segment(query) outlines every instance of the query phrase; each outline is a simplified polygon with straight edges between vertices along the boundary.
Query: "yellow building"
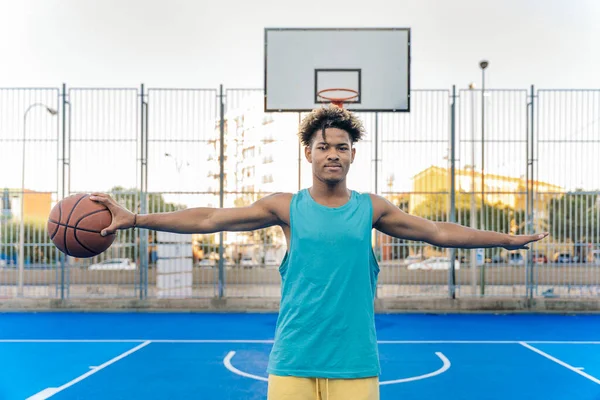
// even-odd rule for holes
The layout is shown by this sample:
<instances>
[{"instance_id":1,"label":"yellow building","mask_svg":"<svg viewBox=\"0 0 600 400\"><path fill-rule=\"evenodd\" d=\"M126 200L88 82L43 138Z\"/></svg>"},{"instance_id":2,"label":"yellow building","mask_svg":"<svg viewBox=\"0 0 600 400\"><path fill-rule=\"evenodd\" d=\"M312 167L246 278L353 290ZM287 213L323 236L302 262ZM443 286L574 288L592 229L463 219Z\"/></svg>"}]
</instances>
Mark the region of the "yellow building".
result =
<instances>
[{"instance_id":1,"label":"yellow building","mask_svg":"<svg viewBox=\"0 0 600 400\"><path fill-rule=\"evenodd\" d=\"M450 170L442 167L432 166L413 176L412 189L410 193L392 193L393 181L388 182L390 194L386 196L392 203L411 214L418 215L425 210L427 219L437 215L443 219L447 218L450 205ZM510 207L515 210L525 211L527 206L526 201L527 197L526 192L527 183L525 179L493 174L485 174L485 204ZM455 169L457 198L456 203L457 211L468 209L470 205L471 193L475 193L476 207L480 207L481 195L481 173L477 171ZM548 206L551 199L559 197L566 191L559 186L544 182L533 181L534 198L535 230L541 230L546 229L540 225L548 216ZM401 242L384 235L381 239L382 253L381 257L383 261L403 258L406 254L400 254L403 248L393 245ZM437 254L429 246L421 250L426 258ZM553 251L563 250L563 247L556 247ZM514 226L515 221L509 223Z\"/></svg>"},{"instance_id":2,"label":"yellow building","mask_svg":"<svg viewBox=\"0 0 600 400\"><path fill-rule=\"evenodd\" d=\"M52 193L48 192L38 192L25 189L23 209L25 222L38 223L46 223L52 207ZM21 189L8 189L4 191L2 206L2 213L5 219L21 220Z\"/></svg>"},{"instance_id":3,"label":"yellow building","mask_svg":"<svg viewBox=\"0 0 600 400\"><path fill-rule=\"evenodd\" d=\"M527 182L524 178L490 174L484 174L484 196L486 204L507 206L516 210L525 210L527 206L526 201ZM433 166L424 170L413 177L413 192L410 197L409 209L411 213L422 203L429 200L432 194L446 194L449 200L450 178L450 169ZM546 214L547 206L551 198L558 197L566 191L559 186L544 182L533 181L534 199L534 213ZM481 194L481 173L477 171L456 169L455 172L457 193L475 193L479 203Z\"/></svg>"}]
</instances>

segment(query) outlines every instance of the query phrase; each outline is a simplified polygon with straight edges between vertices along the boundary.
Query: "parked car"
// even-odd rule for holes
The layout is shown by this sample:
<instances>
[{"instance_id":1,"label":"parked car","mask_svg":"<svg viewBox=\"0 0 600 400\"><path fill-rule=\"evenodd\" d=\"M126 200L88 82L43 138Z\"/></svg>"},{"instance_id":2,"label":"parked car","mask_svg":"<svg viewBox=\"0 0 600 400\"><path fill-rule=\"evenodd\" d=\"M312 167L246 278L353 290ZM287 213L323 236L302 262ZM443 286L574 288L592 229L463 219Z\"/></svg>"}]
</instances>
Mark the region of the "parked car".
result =
<instances>
[{"instance_id":1,"label":"parked car","mask_svg":"<svg viewBox=\"0 0 600 400\"><path fill-rule=\"evenodd\" d=\"M407 268L409 270L448 270L450 263L450 259L447 257L432 257L423 261L410 264ZM460 263L458 260L454 260L454 266L455 270L460 269Z\"/></svg>"},{"instance_id":2,"label":"parked car","mask_svg":"<svg viewBox=\"0 0 600 400\"><path fill-rule=\"evenodd\" d=\"M250 268L258 265L258 263L252 256L248 255L243 255L240 261L240 266L246 268Z\"/></svg>"},{"instance_id":3,"label":"parked car","mask_svg":"<svg viewBox=\"0 0 600 400\"><path fill-rule=\"evenodd\" d=\"M419 255L410 255L404 259L404 265L408 265L419 262L423 260L423 257Z\"/></svg>"},{"instance_id":4,"label":"parked car","mask_svg":"<svg viewBox=\"0 0 600 400\"><path fill-rule=\"evenodd\" d=\"M600 250L593 250L591 253L591 258L590 262L596 265L600 266Z\"/></svg>"},{"instance_id":5,"label":"parked car","mask_svg":"<svg viewBox=\"0 0 600 400\"><path fill-rule=\"evenodd\" d=\"M213 268L217 266L217 264L216 260L208 258L203 258L205 259L200 260L197 265L202 268Z\"/></svg>"},{"instance_id":6,"label":"parked car","mask_svg":"<svg viewBox=\"0 0 600 400\"><path fill-rule=\"evenodd\" d=\"M18 264L17 253L15 252L11 254L10 255L3 252L1 253L0 254L0 266L2 267L10 265L14 265L16 266Z\"/></svg>"},{"instance_id":7,"label":"parked car","mask_svg":"<svg viewBox=\"0 0 600 400\"><path fill-rule=\"evenodd\" d=\"M210 258L206 258L198 262L198 267L205 268L218 268L219 266L219 260L217 259ZM233 267L233 264L229 259L225 258L223 260L223 265L225 268L229 268Z\"/></svg>"},{"instance_id":8,"label":"parked car","mask_svg":"<svg viewBox=\"0 0 600 400\"><path fill-rule=\"evenodd\" d=\"M516 265L521 266L525 264L525 261L522 254L520 253L509 253L508 256L508 264L511 265Z\"/></svg>"},{"instance_id":9,"label":"parked car","mask_svg":"<svg viewBox=\"0 0 600 400\"><path fill-rule=\"evenodd\" d=\"M548 262L548 261L547 257L543 254L534 254L532 257L532 262L535 264L544 264Z\"/></svg>"},{"instance_id":10,"label":"parked car","mask_svg":"<svg viewBox=\"0 0 600 400\"><path fill-rule=\"evenodd\" d=\"M273 257L266 257L264 261L265 267L273 268L274 267L278 267L280 264L280 262L276 259Z\"/></svg>"},{"instance_id":11,"label":"parked car","mask_svg":"<svg viewBox=\"0 0 600 400\"><path fill-rule=\"evenodd\" d=\"M492 255L491 262L494 263L504 263L507 261L500 255L494 255L493 257Z\"/></svg>"},{"instance_id":12,"label":"parked car","mask_svg":"<svg viewBox=\"0 0 600 400\"><path fill-rule=\"evenodd\" d=\"M573 258L571 254L567 252L558 252L554 254L553 258L553 262L558 263L569 263L574 262Z\"/></svg>"},{"instance_id":13,"label":"parked car","mask_svg":"<svg viewBox=\"0 0 600 400\"><path fill-rule=\"evenodd\" d=\"M103 261L99 263L93 264L89 266L89 270L136 270L136 264L128 258L116 258L114 259L108 259Z\"/></svg>"}]
</instances>

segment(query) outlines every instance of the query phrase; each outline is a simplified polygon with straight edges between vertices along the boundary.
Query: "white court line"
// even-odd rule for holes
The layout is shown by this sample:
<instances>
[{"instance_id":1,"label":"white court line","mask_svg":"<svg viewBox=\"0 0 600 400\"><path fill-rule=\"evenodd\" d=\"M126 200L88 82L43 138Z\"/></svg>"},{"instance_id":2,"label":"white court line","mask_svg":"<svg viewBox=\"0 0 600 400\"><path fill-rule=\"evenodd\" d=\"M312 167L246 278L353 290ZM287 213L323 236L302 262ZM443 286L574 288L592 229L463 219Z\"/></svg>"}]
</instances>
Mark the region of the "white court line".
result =
<instances>
[{"instance_id":1,"label":"white court line","mask_svg":"<svg viewBox=\"0 0 600 400\"><path fill-rule=\"evenodd\" d=\"M48 398L55 394L57 388L47 388L30 397L25 400L43 400Z\"/></svg>"},{"instance_id":2,"label":"white court line","mask_svg":"<svg viewBox=\"0 0 600 400\"><path fill-rule=\"evenodd\" d=\"M0 343L141 343L147 340L136 339L132 340L128 339L122 340L106 339L0 339Z\"/></svg>"},{"instance_id":3,"label":"white court line","mask_svg":"<svg viewBox=\"0 0 600 400\"><path fill-rule=\"evenodd\" d=\"M250 339L228 340L211 339L207 340L181 339L183 340L171 339L122 339L124 340L116 339L0 339L0 343L140 343L150 341L153 343L161 343L204 344L217 343L264 344L272 344L275 340L254 340ZM507 340L400 340L392 341L382 340L377 342L379 344L519 344L524 342L534 344L572 344L595 345L600 345L600 341L553 341L531 340L520 341L516 340L509 341Z\"/></svg>"},{"instance_id":4,"label":"white court line","mask_svg":"<svg viewBox=\"0 0 600 400\"><path fill-rule=\"evenodd\" d=\"M564 367L600 385L600 380L584 372L579 369L572 366L544 352L524 342L520 342L521 345L541 355L550 360L555 362Z\"/></svg>"},{"instance_id":5,"label":"white court line","mask_svg":"<svg viewBox=\"0 0 600 400\"><path fill-rule=\"evenodd\" d=\"M57 388L47 388L40 392L28 398L27 400L43 400L47 399L60 392L70 387L92 375L99 371L124 358L150 344L150 341L146 341L141 344L100 365L101 366L96 367L65 384Z\"/></svg>"},{"instance_id":6,"label":"white court line","mask_svg":"<svg viewBox=\"0 0 600 400\"><path fill-rule=\"evenodd\" d=\"M420 380L430 378L443 373L450 368L451 364L449 360L440 352L434 353L441 359L443 364L442 367L435 371L430 373L412 377L394 380L391 380L379 382L379 385L383 385L396 384ZM240 376L262 381L268 382L268 378L263 377L256 375L247 373L240 370L233 366L231 362L236 353L235 351L230 351L223 360L225 367L230 371Z\"/></svg>"},{"instance_id":7,"label":"white court line","mask_svg":"<svg viewBox=\"0 0 600 400\"><path fill-rule=\"evenodd\" d=\"M166 339L162 340L146 339L125 339L123 340L115 339L50 339L0 339L0 343L140 343L148 341L155 343L232 343L253 343L262 344L260 343L270 344L274 343L274 340L205 340L194 340L192 339L188 340L184 339L180 340L174 339L176 340Z\"/></svg>"},{"instance_id":8,"label":"white court line","mask_svg":"<svg viewBox=\"0 0 600 400\"><path fill-rule=\"evenodd\" d=\"M572 344L576 345L577 344L592 345L596 345L600 344L600 341L523 341L527 343L540 344Z\"/></svg>"},{"instance_id":9,"label":"white court line","mask_svg":"<svg viewBox=\"0 0 600 400\"><path fill-rule=\"evenodd\" d=\"M224 359L223 362L226 368L230 371L236 374L241 376L258 380L268 382L267 378L251 374L241 371L233 366L231 363L231 360L236 353L235 351L230 351Z\"/></svg>"},{"instance_id":10,"label":"white court line","mask_svg":"<svg viewBox=\"0 0 600 400\"><path fill-rule=\"evenodd\" d=\"M413 377L394 380L385 381L378 383L381 385L393 384L409 382L423 379L430 378L439 374L443 373L450 368L451 364L449 360L445 357L443 353L439 352L434 353L441 359L443 364L441 368L431 373Z\"/></svg>"},{"instance_id":11,"label":"white court line","mask_svg":"<svg viewBox=\"0 0 600 400\"><path fill-rule=\"evenodd\" d=\"M401 341L378 341L378 344L519 344L524 341L511 340L513 341L507 340L429 340L411 341L407 340ZM526 343L545 344L577 344L600 345L600 341L545 341L527 340Z\"/></svg>"}]
</instances>

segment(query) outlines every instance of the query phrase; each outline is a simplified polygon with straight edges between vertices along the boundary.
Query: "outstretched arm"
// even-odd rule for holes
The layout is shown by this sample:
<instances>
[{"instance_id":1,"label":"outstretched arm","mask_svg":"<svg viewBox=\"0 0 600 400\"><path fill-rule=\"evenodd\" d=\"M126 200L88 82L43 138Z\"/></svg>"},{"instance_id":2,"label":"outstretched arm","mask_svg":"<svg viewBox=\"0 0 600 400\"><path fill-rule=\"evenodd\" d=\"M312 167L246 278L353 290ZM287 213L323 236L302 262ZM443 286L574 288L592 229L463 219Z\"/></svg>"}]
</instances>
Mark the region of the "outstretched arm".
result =
<instances>
[{"instance_id":1,"label":"outstretched arm","mask_svg":"<svg viewBox=\"0 0 600 400\"><path fill-rule=\"evenodd\" d=\"M112 215L112 222L110 226L102 230L101 234L104 236L120 229L126 229L134 227L145 228L153 230L177 233L198 233L202 234L223 231L247 231L260 229L279 224L281 222L275 211L276 207L275 203L282 200L280 197L286 194L274 194L259 200L247 207L231 208L209 208L205 207L191 208L172 212L156 213L141 215L133 213L124 208L108 195L100 193L93 193L89 199L105 205L110 211Z\"/></svg>"},{"instance_id":2,"label":"outstretched arm","mask_svg":"<svg viewBox=\"0 0 600 400\"><path fill-rule=\"evenodd\" d=\"M528 235L512 235L490 231L474 229L454 223L436 222L408 214L404 212L387 200L379 196L372 195L374 209L378 218L374 225L376 229L388 235L402 239L423 241L436 246L454 248L479 248L502 247L508 250L528 249L527 244L545 238L547 233Z\"/></svg>"}]
</instances>

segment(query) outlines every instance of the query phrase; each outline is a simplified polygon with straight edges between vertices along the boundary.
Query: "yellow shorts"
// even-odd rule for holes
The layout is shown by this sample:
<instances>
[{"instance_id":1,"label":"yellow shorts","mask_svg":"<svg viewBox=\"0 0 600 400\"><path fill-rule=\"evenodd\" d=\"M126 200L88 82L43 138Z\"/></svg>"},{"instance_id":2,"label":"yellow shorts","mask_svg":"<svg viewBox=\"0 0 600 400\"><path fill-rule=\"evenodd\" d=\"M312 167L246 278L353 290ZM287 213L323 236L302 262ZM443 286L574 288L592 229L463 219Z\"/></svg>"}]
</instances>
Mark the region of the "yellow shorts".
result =
<instances>
[{"instance_id":1,"label":"yellow shorts","mask_svg":"<svg viewBox=\"0 0 600 400\"><path fill-rule=\"evenodd\" d=\"M379 384L378 377L374 377L357 379L340 379L306 378L269 375L268 386L268 400L379 400Z\"/></svg>"}]
</instances>

